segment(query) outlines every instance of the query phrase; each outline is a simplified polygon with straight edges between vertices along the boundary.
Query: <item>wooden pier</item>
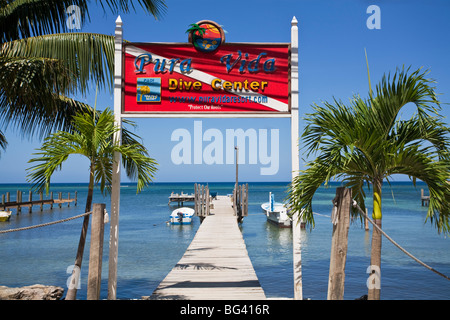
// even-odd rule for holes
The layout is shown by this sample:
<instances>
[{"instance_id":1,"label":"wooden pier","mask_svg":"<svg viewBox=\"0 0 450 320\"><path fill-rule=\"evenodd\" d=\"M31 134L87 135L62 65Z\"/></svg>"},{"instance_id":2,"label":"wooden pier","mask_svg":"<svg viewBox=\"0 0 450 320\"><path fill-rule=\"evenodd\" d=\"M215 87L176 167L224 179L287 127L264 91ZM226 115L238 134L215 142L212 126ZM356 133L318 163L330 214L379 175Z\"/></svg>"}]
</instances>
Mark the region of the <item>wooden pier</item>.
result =
<instances>
[{"instance_id":1,"label":"wooden pier","mask_svg":"<svg viewBox=\"0 0 450 320\"><path fill-rule=\"evenodd\" d=\"M169 197L169 205L173 202L177 202L178 205L184 205L184 202L193 202L195 201L195 197L194 194L186 194L182 192L181 193L181 194L176 193L176 194L172 192L172 193Z\"/></svg>"},{"instance_id":2,"label":"wooden pier","mask_svg":"<svg viewBox=\"0 0 450 320\"><path fill-rule=\"evenodd\" d=\"M205 300L258 300L267 299L254 270L247 251L242 234L238 226L232 199L227 196L217 196L212 202L210 214L204 218L193 240L183 256L156 289L150 297L142 297L153 300L194 300L198 299Z\"/></svg>"},{"instance_id":3,"label":"wooden pier","mask_svg":"<svg viewBox=\"0 0 450 320\"><path fill-rule=\"evenodd\" d=\"M421 200L422 206L427 206L429 205L430 197L431 196L425 196L424 193L424 189L421 189Z\"/></svg>"},{"instance_id":4,"label":"wooden pier","mask_svg":"<svg viewBox=\"0 0 450 320\"><path fill-rule=\"evenodd\" d=\"M70 206L70 203L74 202L75 206L77 205L77 191L75 191L75 197L72 199L69 192L66 199L62 197L62 192L58 192L58 198L55 199L53 195L54 193L50 191L50 199L43 199L43 193L39 191L39 200L33 200L33 194L30 190L28 196L28 201L22 201L22 191L17 190L16 195L16 201L10 201L10 194L8 191L5 196L4 194L1 198L0 208L3 210L11 209L12 208L17 210L17 213L20 213L23 207L28 207L29 214L30 212L31 214L33 206L40 206L40 211L43 211L43 205L50 205L50 209L53 209L53 205L57 204L61 208L63 204L67 204L67 206Z\"/></svg>"}]
</instances>

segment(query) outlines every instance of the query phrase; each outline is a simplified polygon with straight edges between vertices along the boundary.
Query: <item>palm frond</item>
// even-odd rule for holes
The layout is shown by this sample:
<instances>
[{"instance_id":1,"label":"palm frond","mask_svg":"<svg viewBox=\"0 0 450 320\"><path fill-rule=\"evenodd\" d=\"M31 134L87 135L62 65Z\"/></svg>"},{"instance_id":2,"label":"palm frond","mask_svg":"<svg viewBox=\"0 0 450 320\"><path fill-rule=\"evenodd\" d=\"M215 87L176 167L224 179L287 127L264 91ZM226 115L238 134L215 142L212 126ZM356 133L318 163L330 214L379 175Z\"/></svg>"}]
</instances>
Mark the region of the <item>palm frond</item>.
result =
<instances>
[{"instance_id":1,"label":"palm frond","mask_svg":"<svg viewBox=\"0 0 450 320\"><path fill-rule=\"evenodd\" d=\"M8 144L5 136L1 130L0 131L0 148L4 150L6 149L7 145Z\"/></svg>"},{"instance_id":2,"label":"palm frond","mask_svg":"<svg viewBox=\"0 0 450 320\"><path fill-rule=\"evenodd\" d=\"M122 159L126 174L131 179L137 181L137 192L139 192L151 183L155 173L157 170L157 166L158 164L155 159L149 157L148 152L145 147L140 144L135 144L133 145L124 145L120 146L119 151L122 155Z\"/></svg>"},{"instance_id":3,"label":"palm frond","mask_svg":"<svg viewBox=\"0 0 450 320\"><path fill-rule=\"evenodd\" d=\"M421 149L416 145L412 145L401 149L397 149L397 152L390 158L391 162L387 169L387 174L403 174L408 176L413 180L419 179L427 184L430 194L430 201L426 219L433 223L439 232L450 232L449 218L450 216L450 183L446 182L449 177L450 168L450 164L448 160L434 160L434 150L428 149Z\"/></svg>"},{"instance_id":4,"label":"palm frond","mask_svg":"<svg viewBox=\"0 0 450 320\"><path fill-rule=\"evenodd\" d=\"M89 18L88 0L14 0L1 2L0 13L0 82L0 124L5 127L12 125L21 130L24 136L38 132L44 137L50 131L59 129L70 130L72 116L79 111L90 112L90 107L67 97L77 93L87 94L92 81L102 88L112 89L114 62L114 37L100 34L72 33L59 33L67 31L68 7L75 6L79 7L80 18L82 23ZM104 10L116 13L120 11L127 12L139 10L137 6L158 18L163 14L166 8L165 0L107 0L98 1Z\"/></svg>"},{"instance_id":5,"label":"palm frond","mask_svg":"<svg viewBox=\"0 0 450 320\"><path fill-rule=\"evenodd\" d=\"M433 86L434 80L426 78L428 71L423 72L419 69L409 74L409 68L397 69L392 78L390 74L384 75L381 81L376 87L376 96L371 100L373 114L372 117L377 120L379 128L384 135L388 134L393 127L400 111L406 104L411 103L416 104L418 117L422 121L430 115L439 115L440 105L439 101L435 92L435 87Z\"/></svg>"},{"instance_id":6,"label":"palm frond","mask_svg":"<svg viewBox=\"0 0 450 320\"><path fill-rule=\"evenodd\" d=\"M334 170L336 167L331 168L327 165L325 165L319 161L309 162L306 170L300 171L298 175L293 180L289 186L287 200L291 211L301 213L301 217L306 224L313 228L315 224L312 206L313 197L319 187L324 184L326 186L329 181L337 174L339 174L339 170Z\"/></svg>"},{"instance_id":7,"label":"palm frond","mask_svg":"<svg viewBox=\"0 0 450 320\"><path fill-rule=\"evenodd\" d=\"M62 131L59 131L45 138L43 145L37 152L33 154L35 157L29 160L29 163L39 163L28 169L30 172L27 176L27 180L33 183L33 188L40 190L44 190L48 193L51 177L55 171L60 170L64 161L66 161L70 155L77 154L85 155L82 145L82 140L79 135Z\"/></svg>"},{"instance_id":8,"label":"palm frond","mask_svg":"<svg viewBox=\"0 0 450 320\"><path fill-rule=\"evenodd\" d=\"M40 130L42 136L55 129L70 129L72 116L79 111L88 111L91 107L64 96L74 93L79 89L82 93L87 91L90 82L94 81L102 85L110 86L112 81L111 76L113 68L113 37L101 35L76 33L35 37L24 40L13 41L3 45L0 52L0 123L6 126L12 124L23 131L24 136Z\"/></svg>"},{"instance_id":9,"label":"palm frond","mask_svg":"<svg viewBox=\"0 0 450 320\"><path fill-rule=\"evenodd\" d=\"M87 1L75 0L18 0L10 2L5 6L0 9L0 29L3 31L1 35L0 42L3 43L29 37L35 35L41 35L49 33L67 32L66 21L68 17L67 12L68 6L75 5L80 8L80 17L82 24L89 18L88 13Z\"/></svg>"},{"instance_id":10,"label":"palm frond","mask_svg":"<svg viewBox=\"0 0 450 320\"><path fill-rule=\"evenodd\" d=\"M206 28L201 27L197 24L190 24L190 28L184 33L197 32L198 32L199 35L202 35L206 33Z\"/></svg>"},{"instance_id":11,"label":"palm frond","mask_svg":"<svg viewBox=\"0 0 450 320\"><path fill-rule=\"evenodd\" d=\"M139 0L135 1L123 0L106 0L102 1L96 0L96 2L99 2L105 11L107 6L111 12L116 13L121 11L127 13L133 11L137 11L135 3L137 2L144 11L149 13L155 17L155 19L159 19L165 14L167 7L164 0Z\"/></svg>"},{"instance_id":12,"label":"palm frond","mask_svg":"<svg viewBox=\"0 0 450 320\"><path fill-rule=\"evenodd\" d=\"M55 34L32 37L25 39L4 43L0 49L0 55L6 59L16 58L25 60L30 59L44 59L51 61L59 66L59 70L65 69L63 73L67 82L59 84L59 93L67 94L76 92L78 89L83 94L87 92L91 83L96 83L101 88L107 88L112 89L114 66L114 36L110 36L101 34L83 33L68 33L64 34Z\"/></svg>"},{"instance_id":13,"label":"palm frond","mask_svg":"<svg viewBox=\"0 0 450 320\"><path fill-rule=\"evenodd\" d=\"M406 146L415 144L418 145L422 145L426 140L435 150L439 159L448 159L449 153L448 147L450 144L449 134L450 130L442 120L440 117L429 117L420 119L417 115L406 121L398 121L392 131L390 139L394 139L399 146L401 145Z\"/></svg>"},{"instance_id":14,"label":"palm frond","mask_svg":"<svg viewBox=\"0 0 450 320\"><path fill-rule=\"evenodd\" d=\"M60 170L64 161L72 154L79 154L87 157L94 169L94 182L99 184L102 192L110 191L112 176L113 152L119 152L122 156L127 175L132 179L136 179L138 183L138 193L153 180L157 162L148 156L148 151L141 143L127 143L135 141L135 135L124 129L126 137L121 146L113 142L113 136L119 129L114 123L114 116L111 110L107 109L100 113L84 112L73 115L72 132L59 131L48 136L44 141L43 145L28 163L38 163L28 169L29 173L27 177L28 181L34 184L33 187L37 189L48 189L51 177L56 170Z\"/></svg>"},{"instance_id":15,"label":"palm frond","mask_svg":"<svg viewBox=\"0 0 450 320\"><path fill-rule=\"evenodd\" d=\"M86 21L90 20L88 3L91 1L83 0L17 0L13 1L9 1L4 7L0 8L0 29L3 30L0 40L0 43L51 33L69 32L66 22L68 18L68 8L73 5L79 7L79 19L82 24ZM166 5L164 0L139 0L135 1L115 0L107 0L103 1L96 1L101 5L105 12L109 9L112 13L137 11L136 2L146 12L150 13L157 19L163 16L166 10Z\"/></svg>"},{"instance_id":16,"label":"palm frond","mask_svg":"<svg viewBox=\"0 0 450 320\"><path fill-rule=\"evenodd\" d=\"M32 100L34 94L40 95L42 91L52 94L53 92L60 93L64 92L68 88L74 87L75 79L67 70L63 65L60 60L50 58L34 57L7 57L0 54L0 86L5 93L11 92L22 95L21 100L27 99Z\"/></svg>"},{"instance_id":17,"label":"palm frond","mask_svg":"<svg viewBox=\"0 0 450 320\"><path fill-rule=\"evenodd\" d=\"M35 135L41 138L56 130L61 130L72 131L72 123L71 118L78 112L93 112L89 105L61 95L51 94L46 95L42 94L36 95L36 100L29 103L22 103L20 95L13 96L14 101L10 97L0 90L0 123L4 128L11 127L18 130L24 136L31 136Z\"/></svg>"}]
</instances>

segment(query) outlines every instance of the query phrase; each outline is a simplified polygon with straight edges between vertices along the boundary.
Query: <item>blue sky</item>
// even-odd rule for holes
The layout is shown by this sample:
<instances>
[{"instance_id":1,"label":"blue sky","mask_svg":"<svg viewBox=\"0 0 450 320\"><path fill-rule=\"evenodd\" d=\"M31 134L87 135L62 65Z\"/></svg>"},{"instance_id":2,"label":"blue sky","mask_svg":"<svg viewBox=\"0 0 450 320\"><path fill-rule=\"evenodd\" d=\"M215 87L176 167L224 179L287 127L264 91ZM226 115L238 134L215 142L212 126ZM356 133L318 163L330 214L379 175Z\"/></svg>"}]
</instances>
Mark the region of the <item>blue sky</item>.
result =
<instances>
[{"instance_id":1,"label":"blue sky","mask_svg":"<svg viewBox=\"0 0 450 320\"><path fill-rule=\"evenodd\" d=\"M222 25L226 32L226 42L290 42L291 21L294 15L299 22L300 96L300 118L306 113L311 112L311 104L336 98L347 101L356 93L367 97L368 85L364 49L367 49L373 86L385 73L394 72L397 67L410 66L414 69L421 67L431 70L429 76L437 81L436 87L442 102L450 103L450 23L449 18L450 4L448 0L419 1L415 0L338 0L285 0L273 1L259 0L237 1L231 0L226 2L167 0L168 10L160 21L140 12L121 15L124 25L124 39L137 42L187 42L186 30L190 24L205 19L212 20ZM225 129L279 129L279 171L273 175L261 175L262 164L243 164L239 166L240 181L289 181L291 176L290 151L290 119L138 119L136 133L141 136L152 157L160 163L155 182L190 181L234 181L235 166L230 164L216 165L199 164L177 165L172 162L171 151L177 142L171 141L171 134L178 129L185 129L193 133L194 121L201 121L203 129L219 129L225 137ZM7 150L0 156L0 183L16 183L25 182L29 159L42 142L37 139L22 138L19 132L9 129L5 131L9 144ZM88 161L75 156L64 163L62 171L54 175L53 182L88 182ZM113 34L117 15L104 12L94 4L90 13L91 21L82 26L82 32ZM381 11L381 29L369 29L365 23L371 15L365 12L370 5L378 5ZM102 91L98 98L98 109L113 107L112 93ZM76 98L94 105L95 87L88 96ZM444 105L443 112L447 118L450 114L448 107ZM300 168L304 168L304 160L301 153ZM409 115L412 108L405 108L405 116ZM300 119L300 135L305 123Z\"/></svg>"}]
</instances>

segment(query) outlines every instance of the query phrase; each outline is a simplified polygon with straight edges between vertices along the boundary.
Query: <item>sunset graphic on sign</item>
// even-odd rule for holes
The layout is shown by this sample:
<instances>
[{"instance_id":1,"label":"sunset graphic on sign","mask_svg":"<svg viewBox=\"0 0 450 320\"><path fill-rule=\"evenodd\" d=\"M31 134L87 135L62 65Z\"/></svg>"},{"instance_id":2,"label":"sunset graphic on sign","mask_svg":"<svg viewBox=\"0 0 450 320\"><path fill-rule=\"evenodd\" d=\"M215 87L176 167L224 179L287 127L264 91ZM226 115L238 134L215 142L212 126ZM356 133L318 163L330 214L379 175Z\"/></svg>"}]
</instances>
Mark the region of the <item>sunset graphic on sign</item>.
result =
<instances>
[{"instance_id":1,"label":"sunset graphic on sign","mask_svg":"<svg viewBox=\"0 0 450 320\"><path fill-rule=\"evenodd\" d=\"M212 52L218 49L224 40L223 32L219 26L211 22L200 22L197 24L191 24L189 29L186 31L190 33L190 39L195 48L200 51L205 52Z\"/></svg>"}]
</instances>

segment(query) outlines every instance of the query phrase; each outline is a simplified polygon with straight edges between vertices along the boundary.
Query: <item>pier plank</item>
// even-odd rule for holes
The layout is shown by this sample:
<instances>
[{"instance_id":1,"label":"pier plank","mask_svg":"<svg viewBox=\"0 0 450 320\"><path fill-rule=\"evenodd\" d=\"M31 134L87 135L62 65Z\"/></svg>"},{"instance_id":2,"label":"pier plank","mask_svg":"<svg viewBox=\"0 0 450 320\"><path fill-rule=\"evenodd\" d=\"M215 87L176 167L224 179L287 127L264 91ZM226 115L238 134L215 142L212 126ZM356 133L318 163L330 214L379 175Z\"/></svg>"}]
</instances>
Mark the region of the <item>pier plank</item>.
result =
<instances>
[{"instance_id":1,"label":"pier plank","mask_svg":"<svg viewBox=\"0 0 450 320\"><path fill-rule=\"evenodd\" d=\"M190 245L183 256L160 284L149 298L153 300L161 299L188 300L262 300L266 297L255 272L248 254L242 234L238 226L237 218L234 214L231 199L226 196L218 196L213 201L213 207L210 215L205 217Z\"/></svg>"}]
</instances>

